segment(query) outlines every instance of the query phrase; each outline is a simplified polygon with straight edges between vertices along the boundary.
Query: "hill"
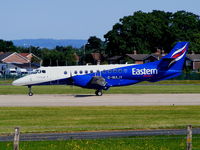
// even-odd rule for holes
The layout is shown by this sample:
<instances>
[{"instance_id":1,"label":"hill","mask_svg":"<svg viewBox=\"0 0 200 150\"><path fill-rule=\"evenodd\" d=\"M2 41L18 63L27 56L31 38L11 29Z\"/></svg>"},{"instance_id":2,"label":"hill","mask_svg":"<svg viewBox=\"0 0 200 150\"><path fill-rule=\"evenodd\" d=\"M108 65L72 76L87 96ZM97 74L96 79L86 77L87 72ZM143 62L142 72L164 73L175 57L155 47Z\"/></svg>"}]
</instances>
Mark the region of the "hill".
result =
<instances>
[{"instance_id":1,"label":"hill","mask_svg":"<svg viewBox=\"0 0 200 150\"><path fill-rule=\"evenodd\" d=\"M53 49L54 48L57 46L71 46L75 48L79 48L83 46L83 45L87 43L87 40L82 40L66 39L59 40L55 39L22 39L20 40L12 40L15 46L19 46L26 47L33 46L43 48Z\"/></svg>"}]
</instances>

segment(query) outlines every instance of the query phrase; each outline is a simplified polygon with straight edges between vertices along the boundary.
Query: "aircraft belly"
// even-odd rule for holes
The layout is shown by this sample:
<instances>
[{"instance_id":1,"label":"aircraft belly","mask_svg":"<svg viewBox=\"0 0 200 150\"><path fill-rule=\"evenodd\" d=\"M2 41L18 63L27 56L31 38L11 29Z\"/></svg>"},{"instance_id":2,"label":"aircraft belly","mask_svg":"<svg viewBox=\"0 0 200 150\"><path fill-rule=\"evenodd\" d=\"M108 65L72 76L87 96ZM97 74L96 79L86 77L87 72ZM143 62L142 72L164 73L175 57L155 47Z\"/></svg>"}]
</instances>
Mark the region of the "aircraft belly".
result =
<instances>
[{"instance_id":1,"label":"aircraft belly","mask_svg":"<svg viewBox=\"0 0 200 150\"><path fill-rule=\"evenodd\" d=\"M135 80L123 79L108 79L106 80L108 85L111 86L123 86L130 85L140 82L139 80Z\"/></svg>"}]
</instances>

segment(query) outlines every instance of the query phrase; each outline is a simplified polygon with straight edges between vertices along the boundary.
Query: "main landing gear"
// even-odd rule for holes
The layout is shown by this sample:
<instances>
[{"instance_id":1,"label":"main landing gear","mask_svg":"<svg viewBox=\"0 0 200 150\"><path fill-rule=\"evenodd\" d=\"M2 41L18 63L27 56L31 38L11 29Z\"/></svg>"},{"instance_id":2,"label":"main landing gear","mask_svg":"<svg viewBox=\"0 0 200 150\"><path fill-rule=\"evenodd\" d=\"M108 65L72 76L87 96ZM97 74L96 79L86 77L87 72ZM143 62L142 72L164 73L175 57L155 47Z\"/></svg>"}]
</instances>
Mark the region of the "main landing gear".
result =
<instances>
[{"instance_id":1,"label":"main landing gear","mask_svg":"<svg viewBox=\"0 0 200 150\"><path fill-rule=\"evenodd\" d=\"M31 86L28 86L29 90L28 94L29 96L33 96L33 94Z\"/></svg>"},{"instance_id":2,"label":"main landing gear","mask_svg":"<svg viewBox=\"0 0 200 150\"><path fill-rule=\"evenodd\" d=\"M96 96L102 96L103 94L102 90L96 90L95 92Z\"/></svg>"}]
</instances>

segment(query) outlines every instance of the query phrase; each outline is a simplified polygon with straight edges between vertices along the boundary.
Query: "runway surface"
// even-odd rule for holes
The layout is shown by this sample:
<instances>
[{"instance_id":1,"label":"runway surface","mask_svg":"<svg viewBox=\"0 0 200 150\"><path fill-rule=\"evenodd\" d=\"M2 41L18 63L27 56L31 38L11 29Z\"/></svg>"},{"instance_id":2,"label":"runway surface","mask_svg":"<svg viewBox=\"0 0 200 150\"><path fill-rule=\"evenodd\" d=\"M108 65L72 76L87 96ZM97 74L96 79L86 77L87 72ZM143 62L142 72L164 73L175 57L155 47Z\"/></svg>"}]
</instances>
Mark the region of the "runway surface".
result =
<instances>
[{"instance_id":1,"label":"runway surface","mask_svg":"<svg viewBox=\"0 0 200 150\"><path fill-rule=\"evenodd\" d=\"M4 107L25 106L134 106L155 105L200 105L200 94L104 94L103 96L87 95L36 95L32 96L22 95L0 95L0 107Z\"/></svg>"},{"instance_id":2,"label":"runway surface","mask_svg":"<svg viewBox=\"0 0 200 150\"><path fill-rule=\"evenodd\" d=\"M162 130L144 130L132 131L134 130L126 131L115 131L97 132L85 132L67 133L43 133L25 134L21 134L20 137L20 141L43 141L58 140L62 140L81 139L94 139L113 138L123 138L127 137L144 136L166 135L186 135L186 129L166 129ZM11 136L0 136L0 141L12 141L13 139L13 135L9 135ZM195 128L192 130L193 134L200 134L200 128Z\"/></svg>"}]
</instances>

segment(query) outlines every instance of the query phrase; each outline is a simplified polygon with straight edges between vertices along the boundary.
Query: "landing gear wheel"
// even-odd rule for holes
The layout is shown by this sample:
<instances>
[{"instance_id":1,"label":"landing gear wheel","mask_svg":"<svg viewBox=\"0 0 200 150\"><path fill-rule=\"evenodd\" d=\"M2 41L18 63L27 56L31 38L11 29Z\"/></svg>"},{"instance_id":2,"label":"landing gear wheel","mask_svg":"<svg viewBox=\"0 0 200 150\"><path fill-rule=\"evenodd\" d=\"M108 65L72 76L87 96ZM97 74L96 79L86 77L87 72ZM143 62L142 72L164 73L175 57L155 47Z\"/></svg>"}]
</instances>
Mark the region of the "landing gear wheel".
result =
<instances>
[{"instance_id":1,"label":"landing gear wheel","mask_svg":"<svg viewBox=\"0 0 200 150\"><path fill-rule=\"evenodd\" d=\"M94 93L98 96L102 96L103 94L102 90L98 90Z\"/></svg>"},{"instance_id":2,"label":"landing gear wheel","mask_svg":"<svg viewBox=\"0 0 200 150\"><path fill-rule=\"evenodd\" d=\"M28 95L31 96L33 96L33 94L31 86L28 86L29 90L29 91Z\"/></svg>"},{"instance_id":3,"label":"landing gear wheel","mask_svg":"<svg viewBox=\"0 0 200 150\"><path fill-rule=\"evenodd\" d=\"M33 96L33 93L31 92L28 93L29 96Z\"/></svg>"}]
</instances>

